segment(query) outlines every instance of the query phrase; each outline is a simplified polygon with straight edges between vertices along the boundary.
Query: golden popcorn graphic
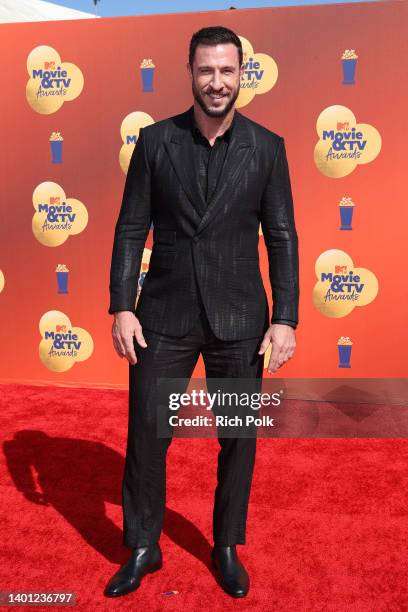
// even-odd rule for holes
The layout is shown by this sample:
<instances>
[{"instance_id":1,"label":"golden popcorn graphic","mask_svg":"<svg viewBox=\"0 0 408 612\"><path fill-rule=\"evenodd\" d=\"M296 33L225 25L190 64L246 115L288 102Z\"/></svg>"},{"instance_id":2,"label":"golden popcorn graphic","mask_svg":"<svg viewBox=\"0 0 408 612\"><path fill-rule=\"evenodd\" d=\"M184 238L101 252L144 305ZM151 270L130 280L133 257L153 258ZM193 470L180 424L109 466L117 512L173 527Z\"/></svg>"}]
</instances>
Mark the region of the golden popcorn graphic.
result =
<instances>
[{"instance_id":1,"label":"golden popcorn graphic","mask_svg":"<svg viewBox=\"0 0 408 612\"><path fill-rule=\"evenodd\" d=\"M64 372L72 368L75 363L87 360L93 352L94 346L93 340L89 332L80 327L73 327L68 316L65 313L55 310L44 313L39 322L39 329L42 339L39 345L39 357L45 367L54 372Z\"/></svg>"},{"instance_id":2,"label":"golden popcorn graphic","mask_svg":"<svg viewBox=\"0 0 408 612\"><path fill-rule=\"evenodd\" d=\"M3 273L1 269L0 272L0 294L3 290L5 285L5 278Z\"/></svg>"},{"instance_id":3,"label":"golden popcorn graphic","mask_svg":"<svg viewBox=\"0 0 408 612\"><path fill-rule=\"evenodd\" d=\"M338 340L337 344L343 346L345 346L352 345L353 343L349 337L347 336L341 336Z\"/></svg>"},{"instance_id":4,"label":"golden popcorn graphic","mask_svg":"<svg viewBox=\"0 0 408 612\"><path fill-rule=\"evenodd\" d=\"M65 101L71 101L78 97L82 91L84 84L84 78L82 72L74 63L62 62L59 54L53 47L42 45L34 48L29 54L27 60L27 67L29 78L26 87L26 99L33 110L41 114L50 114L59 110Z\"/></svg>"},{"instance_id":5,"label":"golden popcorn graphic","mask_svg":"<svg viewBox=\"0 0 408 612\"><path fill-rule=\"evenodd\" d=\"M264 53L255 53L251 44L246 38L239 36L243 50L243 63L245 66L245 70L241 79L240 88L240 92L235 104L236 108L245 106L252 101L256 94L263 94L272 89L276 82L278 77L278 70L276 62L268 55Z\"/></svg>"},{"instance_id":6,"label":"golden popcorn graphic","mask_svg":"<svg viewBox=\"0 0 408 612\"><path fill-rule=\"evenodd\" d=\"M35 210L32 221L32 231L37 240L43 245L53 247L61 245L67 240L70 235L75 235L81 233L85 228L88 222L88 213L86 208L83 203L74 198L67 198L64 191L61 186L53 182L43 182L36 187L33 193L33 203Z\"/></svg>"},{"instance_id":7,"label":"golden popcorn graphic","mask_svg":"<svg viewBox=\"0 0 408 612\"><path fill-rule=\"evenodd\" d=\"M331 178L341 178L353 172L357 165L369 163L377 157L381 149L382 139L377 129L370 124L362 123L357 123L355 116L350 109L344 106L334 105L322 111L317 120L316 127L319 138L314 151L314 160L317 168L322 174Z\"/></svg>"},{"instance_id":8,"label":"golden popcorn graphic","mask_svg":"<svg viewBox=\"0 0 408 612\"><path fill-rule=\"evenodd\" d=\"M346 49L343 53L341 57L341 59L357 59L358 57L358 55L356 54L354 49L349 49L351 50Z\"/></svg>"},{"instance_id":9,"label":"golden popcorn graphic","mask_svg":"<svg viewBox=\"0 0 408 612\"><path fill-rule=\"evenodd\" d=\"M63 141L64 140L60 132L52 132L52 133L49 139L50 142L61 141Z\"/></svg>"},{"instance_id":10,"label":"golden popcorn graphic","mask_svg":"<svg viewBox=\"0 0 408 612\"><path fill-rule=\"evenodd\" d=\"M56 268L56 272L68 272L69 270L65 264L58 264Z\"/></svg>"},{"instance_id":11,"label":"golden popcorn graphic","mask_svg":"<svg viewBox=\"0 0 408 612\"><path fill-rule=\"evenodd\" d=\"M141 127L142 128L155 123L154 119L147 113L140 111L135 111L126 116L122 122L120 130L122 139L124 143L121 148L119 156L119 163L124 173L127 174L130 161Z\"/></svg>"},{"instance_id":12,"label":"golden popcorn graphic","mask_svg":"<svg viewBox=\"0 0 408 612\"><path fill-rule=\"evenodd\" d=\"M315 272L318 280L313 289L313 302L318 310L327 317L338 318L346 316L357 306L365 306L374 300L378 292L378 281L375 275L370 270L360 267L355 267L352 258L343 250L332 249L324 252L316 259Z\"/></svg>"},{"instance_id":13,"label":"golden popcorn graphic","mask_svg":"<svg viewBox=\"0 0 408 612\"><path fill-rule=\"evenodd\" d=\"M355 206L354 202L353 202L351 197L347 196L343 196L339 202L339 206L344 207L351 207Z\"/></svg>"},{"instance_id":14,"label":"golden popcorn graphic","mask_svg":"<svg viewBox=\"0 0 408 612\"><path fill-rule=\"evenodd\" d=\"M151 68L155 67L155 65L150 57L147 59L143 59L140 65L140 68Z\"/></svg>"},{"instance_id":15,"label":"golden popcorn graphic","mask_svg":"<svg viewBox=\"0 0 408 612\"><path fill-rule=\"evenodd\" d=\"M139 299L140 294L142 290L144 279L146 275L149 268L151 254L152 250L145 247L143 252L142 259L141 267L138 282L137 291L136 306Z\"/></svg>"}]
</instances>

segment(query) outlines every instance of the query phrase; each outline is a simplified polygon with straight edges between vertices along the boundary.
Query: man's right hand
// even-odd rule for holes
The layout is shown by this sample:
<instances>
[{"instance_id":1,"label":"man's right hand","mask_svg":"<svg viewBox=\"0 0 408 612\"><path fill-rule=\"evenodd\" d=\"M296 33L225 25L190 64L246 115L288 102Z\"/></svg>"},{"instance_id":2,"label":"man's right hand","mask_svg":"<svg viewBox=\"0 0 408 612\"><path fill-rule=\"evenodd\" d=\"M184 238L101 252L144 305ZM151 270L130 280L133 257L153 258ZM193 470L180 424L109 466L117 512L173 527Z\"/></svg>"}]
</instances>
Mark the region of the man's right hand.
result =
<instances>
[{"instance_id":1,"label":"man's right hand","mask_svg":"<svg viewBox=\"0 0 408 612\"><path fill-rule=\"evenodd\" d=\"M147 344L143 336L141 324L132 311L120 311L115 313L114 314L114 320L112 326L112 335L114 347L117 353L121 358L126 357L130 364L134 365L137 363L137 359L134 348L133 340L134 336L139 345L145 348Z\"/></svg>"}]
</instances>

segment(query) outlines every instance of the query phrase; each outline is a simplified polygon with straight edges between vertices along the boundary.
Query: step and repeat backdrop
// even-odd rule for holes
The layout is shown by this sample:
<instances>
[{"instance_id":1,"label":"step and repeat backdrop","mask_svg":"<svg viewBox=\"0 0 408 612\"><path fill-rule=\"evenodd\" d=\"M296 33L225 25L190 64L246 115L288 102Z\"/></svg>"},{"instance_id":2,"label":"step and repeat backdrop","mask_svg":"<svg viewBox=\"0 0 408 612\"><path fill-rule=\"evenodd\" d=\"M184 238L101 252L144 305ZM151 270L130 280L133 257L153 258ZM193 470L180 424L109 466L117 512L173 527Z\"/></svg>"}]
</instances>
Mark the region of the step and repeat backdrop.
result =
<instances>
[{"instance_id":1,"label":"step and repeat backdrop","mask_svg":"<svg viewBox=\"0 0 408 612\"><path fill-rule=\"evenodd\" d=\"M221 24L234 30L243 42L245 70L236 107L242 113L285 138L300 246L300 319L295 357L279 371L279 377L396 378L405 376L407 332L405 321L407 290L402 271L406 254L407 199L406 152L403 128L408 98L408 79L404 61L407 51L407 3L398 1L353 4L237 10L89 20L1 25L3 92L2 98L3 142L0 157L2 183L0 277L1 381L81 386L126 387L128 382L127 361L116 356L111 339L112 317L108 314L110 261L114 231L130 158L141 127L187 110L193 100L186 67L190 37L201 27ZM262 275L271 305L267 255L260 228L259 245ZM149 232L140 273L138 296L149 264L153 231ZM205 376L201 358L193 376Z\"/></svg>"}]
</instances>

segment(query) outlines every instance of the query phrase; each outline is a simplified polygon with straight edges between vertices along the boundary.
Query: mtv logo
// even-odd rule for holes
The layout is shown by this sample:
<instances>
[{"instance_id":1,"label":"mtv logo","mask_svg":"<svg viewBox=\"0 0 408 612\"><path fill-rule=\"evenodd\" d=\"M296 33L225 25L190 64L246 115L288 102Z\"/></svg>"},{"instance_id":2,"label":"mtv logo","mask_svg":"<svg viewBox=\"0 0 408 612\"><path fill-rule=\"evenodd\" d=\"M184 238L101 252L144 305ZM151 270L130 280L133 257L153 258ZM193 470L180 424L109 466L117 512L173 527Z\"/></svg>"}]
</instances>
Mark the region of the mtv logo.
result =
<instances>
[{"instance_id":1,"label":"mtv logo","mask_svg":"<svg viewBox=\"0 0 408 612\"><path fill-rule=\"evenodd\" d=\"M44 62L44 69L46 70L50 70L55 68L55 61L50 61L52 62Z\"/></svg>"},{"instance_id":2,"label":"mtv logo","mask_svg":"<svg viewBox=\"0 0 408 612\"><path fill-rule=\"evenodd\" d=\"M347 266L345 265L335 265L335 272L336 274L340 274L347 273Z\"/></svg>"},{"instance_id":3,"label":"mtv logo","mask_svg":"<svg viewBox=\"0 0 408 612\"><path fill-rule=\"evenodd\" d=\"M65 332L66 330L66 325L56 325L56 330L57 334L59 332Z\"/></svg>"},{"instance_id":4,"label":"mtv logo","mask_svg":"<svg viewBox=\"0 0 408 612\"><path fill-rule=\"evenodd\" d=\"M60 196L50 196L50 203L51 205L55 204L59 204L60 202Z\"/></svg>"},{"instance_id":5,"label":"mtv logo","mask_svg":"<svg viewBox=\"0 0 408 612\"><path fill-rule=\"evenodd\" d=\"M349 122L337 122L337 130L348 130L349 128Z\"/></svg>"}]
</instances>

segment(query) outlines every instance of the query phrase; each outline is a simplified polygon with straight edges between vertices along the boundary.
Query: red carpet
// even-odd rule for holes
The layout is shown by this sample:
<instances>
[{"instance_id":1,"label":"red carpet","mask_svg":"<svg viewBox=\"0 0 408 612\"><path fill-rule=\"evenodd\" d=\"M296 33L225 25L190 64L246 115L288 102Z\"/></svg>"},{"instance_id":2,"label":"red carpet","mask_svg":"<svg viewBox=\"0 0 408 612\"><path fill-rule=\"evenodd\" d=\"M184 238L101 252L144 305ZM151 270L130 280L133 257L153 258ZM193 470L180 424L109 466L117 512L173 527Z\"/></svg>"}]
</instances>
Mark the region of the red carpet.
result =
<instances>
[{"instance_id":1,"label":"red carpet","mask_svg":"<svg viewBox=\"0 0 408 612\"><path fill-rule=\"evenodd\" d=\"M9 385L0 386L3 441L2 451L1 539L3 552L0 581L0 591L75 591L79 610L175 610L186 608L193 610L248 609L282 611L408 611L408 520L408 445L406 439L259 439L256 464L248 516L247 545L236 547L251 576L251 591L245 599L235 601L219 589L209 568L212 504L218 443L215 439L174 439L169 449L167 507L161 544L164 557L164 569L143 579L140 590L115 600L106 599L101 592L110 576L127 557L129 550L122 546L121 482L124 460L127 419L127 392ZM162 594L167 591L179 591L171 596Z\"/></svg>"}]
</instances>

